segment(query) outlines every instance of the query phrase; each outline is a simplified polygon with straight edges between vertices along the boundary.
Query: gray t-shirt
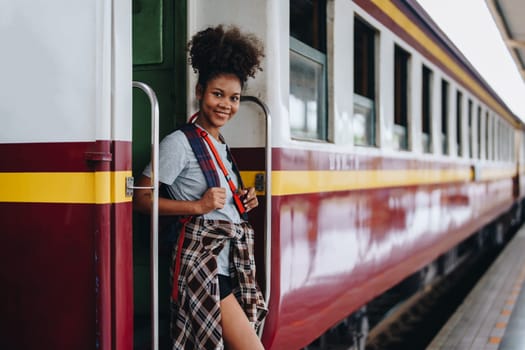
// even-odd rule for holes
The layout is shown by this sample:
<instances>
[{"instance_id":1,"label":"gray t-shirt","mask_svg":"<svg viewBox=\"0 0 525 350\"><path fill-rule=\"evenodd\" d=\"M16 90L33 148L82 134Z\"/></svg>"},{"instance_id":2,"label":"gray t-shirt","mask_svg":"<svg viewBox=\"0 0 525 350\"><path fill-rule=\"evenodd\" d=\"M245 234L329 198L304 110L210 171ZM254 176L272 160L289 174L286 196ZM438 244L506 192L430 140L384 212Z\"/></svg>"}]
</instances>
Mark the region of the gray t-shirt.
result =
<instances>
[{"instance_id":1,"label":"gray t-shirt","mask_svg":"<svg viewBox=\"0 0 525 350\"><path fill-rule=\"evenodd\" d=\"M169 185L173 191L175 198L182 200L199 200L207 189L207 184L203 173L187 138L182 131L178 130L164 137L160 144L159 155L159 169L158 180L163 183ZM239 224L242 220L234 204L232 193L224 176L212 154L206 144L219 175L220 183L220 187L226 188L226 203L224 207L202 215L203 218L214 220L224 220ZM217 141L214 137L209 136L213 143L234 183L238 188L238 181L232 168L232 164L227 158L226 145ZM230 243L228 239L227 242L218 257L218 268L219 274L229 275L229 253ZM151 163L144 169L143 174L150 177L151 171Z\"/></svg>"}]
</instances>

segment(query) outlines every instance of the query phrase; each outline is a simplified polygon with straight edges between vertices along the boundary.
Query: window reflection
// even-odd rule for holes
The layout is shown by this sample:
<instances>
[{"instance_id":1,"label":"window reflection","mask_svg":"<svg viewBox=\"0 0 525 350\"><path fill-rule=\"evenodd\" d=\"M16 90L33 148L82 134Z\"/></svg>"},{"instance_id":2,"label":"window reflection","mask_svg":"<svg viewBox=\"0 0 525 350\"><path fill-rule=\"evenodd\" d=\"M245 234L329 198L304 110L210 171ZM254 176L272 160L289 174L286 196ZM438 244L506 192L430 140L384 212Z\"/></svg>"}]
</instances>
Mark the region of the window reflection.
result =
<instances>
[{"instance_id":1,"label":"window reflection","mask_svg":"<svg viewBox=\"0 0 525 350\"><path fill-rule=\"evenodd\" d=\"M291 132L294 137L304 138L325 139L324 112L324 64L312 58L291 50L290 55L290 120ZM294 47L299 47L299 52L301 44L296 42Z\"/></svg>"}]
</instances>

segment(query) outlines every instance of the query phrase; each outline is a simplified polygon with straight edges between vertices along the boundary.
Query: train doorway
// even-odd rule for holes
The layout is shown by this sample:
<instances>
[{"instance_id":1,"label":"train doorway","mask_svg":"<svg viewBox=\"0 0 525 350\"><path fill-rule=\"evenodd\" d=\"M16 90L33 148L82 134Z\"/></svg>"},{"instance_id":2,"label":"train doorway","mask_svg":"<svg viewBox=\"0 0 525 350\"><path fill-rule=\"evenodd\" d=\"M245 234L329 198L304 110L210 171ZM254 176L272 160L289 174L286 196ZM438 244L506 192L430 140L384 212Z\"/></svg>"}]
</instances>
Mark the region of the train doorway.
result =
<instances>
[{"instance_id":1,"label":"train doorway","mask_svg":"<svg viewBox=\"0 0 525 350\"><path fill-rule=\"evenodd\" d=\"M185 55L186 33L186 1L166 0L147 1L143 0L133 0L132 6L133 16L133 80L145 83L153 89L158 99L159 109L159 135L161 139L186 120L186 70ZM151 328L150 235L149 217L135 212L133 218L133 272L134 306L134 350L150 349L151 339ZM151 154L151 138L150 103L146 95L139 89L133 89L133 118L132 167L134 179L139 179L145 166L149 163ZM163 237L159 237L159 288L158 297L159 321L158 325L159 337L158 341L160 349L167 349L169 337L169 275L170 253L169 245Z\"/></svg>"},{"instance_id":2,"label":"train doorway","mask_svg":"<svg viewBox=\"0 0 525 350\"><path fill-rule=\"evenodd\" d=\"M186 60L187 24L187 2L183 0L133 0L133 80L147 84L154 90L158 99L159 111L159 135L161 139L178 127L185 123L190 112L187 108L188 95L193 91L186 91L186 74L188 68ZM270 209L269 199L271 158L270 133L270 116L266 103L255 96L244 96L238 116L221 131L225 137L238 163L245 186L256 187L259 198L259 207L250 214L250 220L256 232L255 242L257 273L259 283L267 300L269 295L269 255L271 239L269 235ZM133 271L134 315L134 350L151 349L151 320L150 247L150 217L134 212L133 219ZM133 89L133 103L132 168L135 181L140 177L145 166L149 163L151 155L151 140L150 101L140 89ZM171 288L169 281L169 273L171 261L171 244L168 237L159 236L158 286L159 336L158 343L161 350L169 348L169 295ZM249 95L258 95L256 87L243 92Z\"/></svg>"}]
</instances>

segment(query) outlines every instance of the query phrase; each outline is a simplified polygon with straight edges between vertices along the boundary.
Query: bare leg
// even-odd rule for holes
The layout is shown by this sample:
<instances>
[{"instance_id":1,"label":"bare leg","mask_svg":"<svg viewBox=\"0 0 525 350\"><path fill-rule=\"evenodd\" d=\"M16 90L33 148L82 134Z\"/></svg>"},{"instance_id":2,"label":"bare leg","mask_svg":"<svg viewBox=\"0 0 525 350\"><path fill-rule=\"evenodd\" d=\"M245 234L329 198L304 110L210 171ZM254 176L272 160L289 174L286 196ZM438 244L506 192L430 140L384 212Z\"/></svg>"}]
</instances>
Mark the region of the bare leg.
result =
<instances>
[{"instance_id":1,"label":"bare leg","mask_svg":"<svg viewBox=\"0 0 525 350\"><path fill-rule=\"evenodd\" d=\"M233 350L264 350L264 348L253 328L249 322L245 314L234 295L232 293L220 301L223 336L227 348Z\"/></svg>"}]
</instances>

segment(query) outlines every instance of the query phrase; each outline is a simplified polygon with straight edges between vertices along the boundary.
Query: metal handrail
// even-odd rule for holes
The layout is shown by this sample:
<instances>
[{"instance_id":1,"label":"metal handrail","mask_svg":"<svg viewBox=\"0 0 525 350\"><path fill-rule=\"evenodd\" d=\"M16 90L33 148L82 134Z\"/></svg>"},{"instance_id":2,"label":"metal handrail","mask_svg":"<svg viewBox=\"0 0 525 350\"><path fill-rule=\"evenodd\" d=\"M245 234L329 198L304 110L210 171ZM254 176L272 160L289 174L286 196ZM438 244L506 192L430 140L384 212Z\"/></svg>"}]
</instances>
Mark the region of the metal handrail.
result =
<instances>
[{"instance_id":1,"label":"metal handrail","mask_svg":"<svg viewBox=\"0 0 525 350\"><path fill-rule=\"evenodd\" d=\"M158 350L159 346L159 325L158 316L159 312L158 293L158 209L159 187L157 178L159 169L159 111L158 100L155 93L151 87L146 84L141 82L133 81L132 86L140 89L148 96L151 106L151 182L151 186L145 187L128 186L128 189L152 189L152 208L150 226L150 242L151 246L150 257L151 264L150 268L151 272L151 306L152 310L151 321L151 330L152 334L151 345L151 350Z\"/></svg>"},{"instance_id":2,"label":"metal handrail","mask_svg":"<svg viewBox=\"0 0 525 350\"><path fill-rule=\"evenodd\" d=\"M258 105L264 112L266 125L265 140L266 144L265 149L265 190L266 194L265 199L266 208L265 219L265 249L266 253L265 266L266 279L265 296L267 303L270 297L271 266L271 208L271 181L272 159L271 130L271 114L267 105L261 100L255 96L243 95L240 101L245 101L252 102Z\"/></svg>"}]
</instances>

